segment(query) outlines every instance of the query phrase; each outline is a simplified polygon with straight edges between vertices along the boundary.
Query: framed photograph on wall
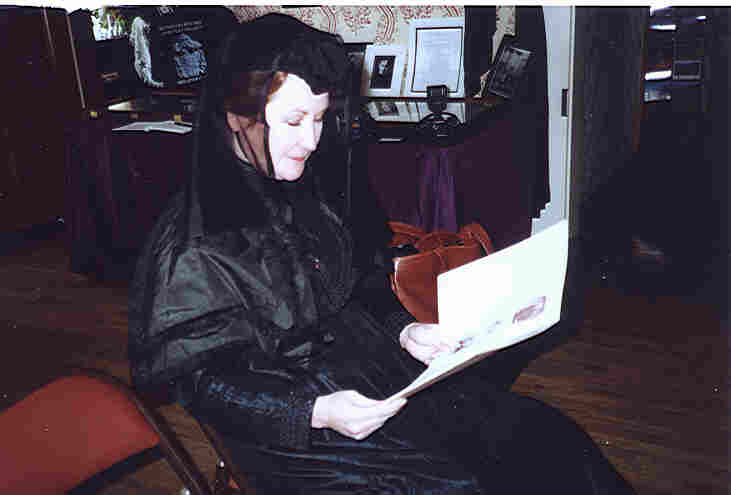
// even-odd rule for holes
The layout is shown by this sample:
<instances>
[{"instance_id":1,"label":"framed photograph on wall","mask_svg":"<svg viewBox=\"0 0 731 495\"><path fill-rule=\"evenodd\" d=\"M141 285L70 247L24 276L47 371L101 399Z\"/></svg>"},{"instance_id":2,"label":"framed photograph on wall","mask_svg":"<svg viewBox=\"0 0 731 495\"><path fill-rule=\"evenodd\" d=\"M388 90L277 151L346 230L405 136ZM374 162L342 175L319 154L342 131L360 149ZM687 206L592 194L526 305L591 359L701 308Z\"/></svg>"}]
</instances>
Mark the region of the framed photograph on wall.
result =
<instances>
[{"instance_id":1,"label":"framed photograph on wall","mask_svg":"<svg viewBox=\"0 0 731 495\"><path fill-rule=\"evenodd\" d=\"M489 73L486 85L487 91L501 96L507 99L512 99L515 95L520 81L524 73L532 53L531 51L520 48L514 45L515 38L513 36L505 35L502 40L500 46L496 55L494 64Z\"/></svg>"},{"instance_id":2,"label":"framed photograph on wall","mask_svg":"<svg viewBox=\"0 0 731 495\"><path fill-rule=\"evenodd\" d=\"M400 45L368 45L366 48L362 74L361 94L365 96L380 97L395 97L400 96L403 79L406 48Z\"/></svg>"},{"instance_id":3,"label":"framed photograph on wall","mask_svg":"<svg viewBox=\"0 0 731 495\"><path fill-rule=\"evenodd\" d=\"M447 85L449 98L464 98L464 40L465 26L464 17L456 18L447 18L414 19L409 22L409 60L405 87L403 95L409 97L427 97L426 86Z\"/></svg>"}]
</instances>

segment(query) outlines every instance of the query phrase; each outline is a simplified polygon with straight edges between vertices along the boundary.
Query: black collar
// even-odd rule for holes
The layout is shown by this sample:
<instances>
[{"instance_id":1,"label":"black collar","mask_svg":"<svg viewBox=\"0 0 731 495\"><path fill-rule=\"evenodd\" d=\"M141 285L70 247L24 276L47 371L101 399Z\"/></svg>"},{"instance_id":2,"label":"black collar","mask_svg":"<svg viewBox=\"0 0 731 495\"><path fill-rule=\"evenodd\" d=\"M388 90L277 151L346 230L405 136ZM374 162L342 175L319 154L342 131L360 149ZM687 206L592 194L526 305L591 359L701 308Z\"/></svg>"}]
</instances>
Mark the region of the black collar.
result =
<instances>
[{"instance_id":1,"label":"black collar","mask_svg":"<svg viewBox=\"0 0 731 495\"><path fill-rule=\"evenodd\" d=\"M203 166L193 173L188 189L188 231L191 238L249 227L261 227L269 223L271 215L276 214L273 209L276 204L277 184L257 171L253 166L239 159L224 159L218 161L210 160L208 167Z\"/></svg>"}]
</instances>

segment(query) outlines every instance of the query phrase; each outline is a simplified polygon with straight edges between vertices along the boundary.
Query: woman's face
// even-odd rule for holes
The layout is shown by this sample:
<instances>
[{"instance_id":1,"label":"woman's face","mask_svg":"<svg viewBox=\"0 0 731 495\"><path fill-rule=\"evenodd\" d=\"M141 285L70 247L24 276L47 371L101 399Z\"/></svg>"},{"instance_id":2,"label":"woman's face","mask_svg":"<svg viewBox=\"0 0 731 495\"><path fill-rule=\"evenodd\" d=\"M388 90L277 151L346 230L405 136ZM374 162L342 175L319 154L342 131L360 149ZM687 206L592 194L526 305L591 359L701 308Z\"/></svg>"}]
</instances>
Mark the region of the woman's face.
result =
<instances>
[{"instance_id":1,"label":"woman's face","mask_svg":"<svg viewBox=\"0 0 731 495\"><path fill-rule=\"evenodd\" d=\"M324 115L329 105L329 93L313 94L309 85L297 75L289 74L278 90L272 94L265 108L265 119L270 129L269 138L269 146L274 172L274 178L278 180L295 181L303 174L306 161L312 152L317 148L321 135ZM228 118L233 131L245 130L244 125L237 125L241 117L229 113ZM261 142L257 128L262 124L255 124L254 128L249 130L252 144Z\"/></svg>"}]
</instances>

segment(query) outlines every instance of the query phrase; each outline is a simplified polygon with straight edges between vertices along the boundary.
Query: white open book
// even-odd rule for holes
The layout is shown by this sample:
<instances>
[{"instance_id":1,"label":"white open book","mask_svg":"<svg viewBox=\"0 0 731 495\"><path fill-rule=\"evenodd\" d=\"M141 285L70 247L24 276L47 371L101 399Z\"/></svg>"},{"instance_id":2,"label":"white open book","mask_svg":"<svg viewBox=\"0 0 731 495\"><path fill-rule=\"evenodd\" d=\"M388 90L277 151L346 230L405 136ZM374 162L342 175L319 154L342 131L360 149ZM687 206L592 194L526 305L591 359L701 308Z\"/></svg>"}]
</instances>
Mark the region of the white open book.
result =
<instances>
[{"instance_id":1,"label":"white open book","mask_svg":"<svg viewBox=\"0 0 731 495\"><path fill-rule=\"evenodd\" d=\"M390 398L407 397L495 352L541 333L559 321L568 259L568 221L563 220L527 239L487 256L437 276L439 327L444 339L457 344L458 350L452 353L444 353L436 357L427 368L414 382Z\"/></svg>"}]
</instances>

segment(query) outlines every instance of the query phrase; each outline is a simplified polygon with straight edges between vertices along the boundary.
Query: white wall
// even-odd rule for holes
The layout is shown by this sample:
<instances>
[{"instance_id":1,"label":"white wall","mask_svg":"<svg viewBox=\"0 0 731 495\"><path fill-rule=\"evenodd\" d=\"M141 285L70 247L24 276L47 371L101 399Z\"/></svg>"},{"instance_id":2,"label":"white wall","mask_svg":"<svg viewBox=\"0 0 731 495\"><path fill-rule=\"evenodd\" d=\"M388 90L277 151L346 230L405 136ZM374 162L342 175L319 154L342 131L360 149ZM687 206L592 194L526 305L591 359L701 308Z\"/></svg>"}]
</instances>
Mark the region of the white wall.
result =
<instances>
[{"instance_id":1,"label":"white wall","mask_svg":"<svg viewBox=\"0 0 731 495\"><path fill-rule=\"evenodd\" d=\"M547 40L548 89L549 109L549 171L550 201L541 212L539 218L533 218L532 233L534 234L564 218L568 218L569 211L570 147L571 106L574 39L574 7L566 6L543 6ZM561 117L562 89L567 89L568 107L567 117Z\"/></svg>"}]
</instances>

